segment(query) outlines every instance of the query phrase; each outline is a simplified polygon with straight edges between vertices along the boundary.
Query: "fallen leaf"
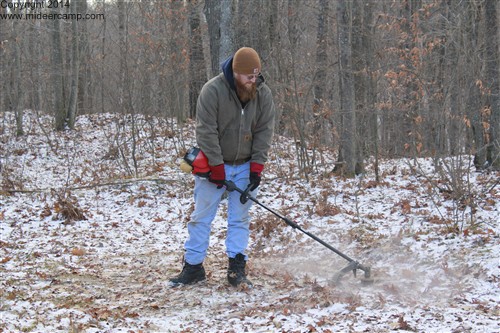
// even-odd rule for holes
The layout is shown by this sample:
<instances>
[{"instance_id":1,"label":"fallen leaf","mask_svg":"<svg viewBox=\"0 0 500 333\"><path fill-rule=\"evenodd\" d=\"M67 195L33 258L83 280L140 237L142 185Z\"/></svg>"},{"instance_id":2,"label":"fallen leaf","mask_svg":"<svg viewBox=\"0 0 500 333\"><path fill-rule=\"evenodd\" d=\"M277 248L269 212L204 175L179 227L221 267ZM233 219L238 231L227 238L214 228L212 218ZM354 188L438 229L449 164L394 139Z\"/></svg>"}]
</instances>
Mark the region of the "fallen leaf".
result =
<instances>
[{"instance_id":1,"label":"fallen leaf","mask_svg":"<svg viewBox=\"0 0 500 333\"><path fill-rule=\"evenodd\" d=\"M1 265L2 264L6 263L12 259L12 257L6 257L4 258L0 261Z\"/></svg>"},{"instance_id":2,"label":"fallen leaf","mask_svg":"<svg viewBox=\"0 0 500 333\"><path fill-rule=\"evenodd\" d=\"M16 292L12 291L13 292L9 292L6 297L7 300L15 300L17 296Z\"/></svg>"},{"instance_id":3,"label":"fallen leaf","mask_svg":"<svg viewBox=\"0 0 500 333\"><path fill-rule=\"evenodd\" d=\"M73 248L71 252L72 255L78 256L82 256L86 254L86 250L82 248Z\"/></svg>"}]
</instances>

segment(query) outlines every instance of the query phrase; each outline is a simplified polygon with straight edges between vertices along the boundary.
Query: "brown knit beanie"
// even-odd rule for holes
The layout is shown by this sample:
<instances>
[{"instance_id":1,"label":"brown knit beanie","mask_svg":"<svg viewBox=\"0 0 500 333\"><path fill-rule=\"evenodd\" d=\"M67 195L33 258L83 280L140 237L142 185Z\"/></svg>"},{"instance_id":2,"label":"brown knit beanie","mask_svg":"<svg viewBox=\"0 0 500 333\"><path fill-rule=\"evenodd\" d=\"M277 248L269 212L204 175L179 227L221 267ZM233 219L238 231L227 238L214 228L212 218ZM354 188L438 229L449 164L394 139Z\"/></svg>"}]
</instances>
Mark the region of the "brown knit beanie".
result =
<instances>
[{"instance_id":1,"label":"brown knit beanie","mask_svg":"<svg viewBox=\"0 0 500 333\"><path fill-rule=\"evenodd\" d=\"M255 50L251 48L247 47L241 47L235 54L233 58L233 65L232 63L233 72L247 75L252 74L256 74L260 73L261 69L261 64L259 56Z\"/></svg>"}]
</instances>

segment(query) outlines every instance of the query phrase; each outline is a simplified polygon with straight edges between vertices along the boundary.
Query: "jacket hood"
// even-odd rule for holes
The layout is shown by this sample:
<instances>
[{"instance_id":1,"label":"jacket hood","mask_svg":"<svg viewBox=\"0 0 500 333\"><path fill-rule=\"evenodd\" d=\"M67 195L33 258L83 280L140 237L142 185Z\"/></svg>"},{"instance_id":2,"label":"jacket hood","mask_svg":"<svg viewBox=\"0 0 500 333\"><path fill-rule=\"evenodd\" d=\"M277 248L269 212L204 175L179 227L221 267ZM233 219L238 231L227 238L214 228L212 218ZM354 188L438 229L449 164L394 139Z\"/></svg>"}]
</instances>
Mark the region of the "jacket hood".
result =
<instances>
[{"instance_id":1,"label":"jacket hood","mask_svg":"<svg viewBox=\"0 0 500 333\"><path fill-rule=\"evenodd\" d=\"M231 88L236 91L236 87L235 85L233 71L232 66L233 60L233 56L231 56L227 58L227 59L223 61L221 65L222 71Z\"/></svg>"}]
</instances>

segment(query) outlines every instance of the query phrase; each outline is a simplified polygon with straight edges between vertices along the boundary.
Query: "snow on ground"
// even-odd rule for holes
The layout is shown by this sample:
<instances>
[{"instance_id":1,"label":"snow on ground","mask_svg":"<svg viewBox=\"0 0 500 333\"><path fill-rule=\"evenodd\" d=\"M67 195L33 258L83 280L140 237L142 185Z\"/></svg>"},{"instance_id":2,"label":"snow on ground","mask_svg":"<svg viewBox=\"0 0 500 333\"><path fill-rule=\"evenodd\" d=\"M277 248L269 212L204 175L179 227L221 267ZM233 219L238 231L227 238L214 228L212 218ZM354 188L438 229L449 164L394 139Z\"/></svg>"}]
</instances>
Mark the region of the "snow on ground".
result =
<instances>
[{"instance_id":1,"label":"snow on ground","mask_svg":"<svg viewBox=\"0 0 500 333\"><path fill-rule=\"evenodd\" d=\"M363 265L371 266L374 284L361 284L362 271L355 278L350 272L336 284L334 277L348 262L262 208L254 205L249 267L249 277L255 284L254 289L233 288L226 282L225 231L225 201L214 221L209 254L205 262L208 280L193 286L169 288L167 278L178 273L182 264L182 245L187 235L185 226L192 208L192 176L181 173L177 165L185 149L193 144L193 123L187 123L180 129L174 121L136 118L136 136L130 134L133 119L108 115L80 116L76 131L52 132L50 118L26 111L26 136L15 137L13 115L5 112L0 130L0 271L1 277L0 332L392 332L500 332L500 226L499 173L477 173L468 168L455 170L463 181L454 183L440 176L437 164L429 159L381 161L380 182L376 182L371 163L363 177L348 179L333 175L328 152L317 157L324 163L307 180L292 176L297 168L292 141L276 136L258 198L260 202L285 216ZM456 157L453 161L469 162L467 157Z\"/></svg>"}]
</instances>

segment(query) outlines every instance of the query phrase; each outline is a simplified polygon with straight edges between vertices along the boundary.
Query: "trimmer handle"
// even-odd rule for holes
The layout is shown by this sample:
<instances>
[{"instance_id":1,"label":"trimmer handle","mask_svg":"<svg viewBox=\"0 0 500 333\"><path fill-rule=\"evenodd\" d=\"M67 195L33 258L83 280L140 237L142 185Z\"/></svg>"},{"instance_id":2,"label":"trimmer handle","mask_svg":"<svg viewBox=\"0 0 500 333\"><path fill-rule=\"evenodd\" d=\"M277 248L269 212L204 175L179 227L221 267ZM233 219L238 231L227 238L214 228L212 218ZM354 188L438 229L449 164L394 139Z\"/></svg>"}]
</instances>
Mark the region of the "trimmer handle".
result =
<instances>
[{"instance_id":1,"label":"trimmer handle","mask_svg":"<svg viewBox=\"0 0 500 333\"><path fill-rule=\"evenodd\" d=\"M249 184L245 190L241 193L240 200L241 204L246 204L248 202L249 198L249 193L251 190L252 184Z\"/></svg>"},{"instance_id":2,"label":"trimmer handle","mask_svg":"<svg viewBox=\"0 0 500 333\"><path fill-rule=\"evenodd\" d=\"M235 191L242 193L243 191L237 187L235 183L231 181L225 180L223 185L225 186L227 191L230 192L237 190Z\"/></svg>"},{"instance_id":3,"label":"trimmer handle","mask_svg":"<svg viewBox=\"0 0 500 333\"><path fill-rule=\"evenodd\" d=\"M249 194L251 186L251 184L244 190L238 188L234 182L226 180L223 185L227 188L225 189L230 192L235 191L239 192L241 194L240 198L240 202L243 204L244 204L250 199Z\"/></svg>"}]
</instances>

